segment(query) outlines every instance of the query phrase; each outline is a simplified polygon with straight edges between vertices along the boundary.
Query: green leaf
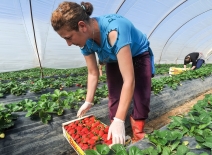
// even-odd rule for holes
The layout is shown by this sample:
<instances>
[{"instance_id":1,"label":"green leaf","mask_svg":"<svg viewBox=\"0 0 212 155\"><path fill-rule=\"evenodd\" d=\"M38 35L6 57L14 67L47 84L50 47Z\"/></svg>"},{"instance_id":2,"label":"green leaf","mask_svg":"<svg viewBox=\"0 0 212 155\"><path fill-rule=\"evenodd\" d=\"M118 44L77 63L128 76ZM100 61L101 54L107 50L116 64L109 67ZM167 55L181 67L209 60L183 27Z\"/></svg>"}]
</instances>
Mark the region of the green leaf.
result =
<instances>
[{"instance_id":1,"label":"green leaf","mask_svg":"<svg viewBox=\"0 0 212 155\"><path fill-rule=\"evenodd\" d=\"M211 149L212 149L212 143L210 142L206 142L201 144L203 145Z\"/></svg>"},{"instance_id":2,"label":"green leaf","mask_svg":"<svg viewBox=\"0 0 212 155\"><path fill-rule=\"evenodd\" d=\"M199 155L210 155L208 153L204 152Z\"/></svg>"},{"instance_id":3,"label":"green leaf","mask_svg":"<svg viewBox=\"0 0 212 155\"><path fill-rule=\"evenodd\" d=\"M129 151L129 155L143 155L143 154L139 148L135 146L131 146L133 147L130 147Z\"/></svg>"},{"instance_id":4,"label":"green leaf","mask_svg":"<svg viewBox=\"0 0 212 155\"><path fill-rule=\"evenodd\" d=\"M198 155L192 152L189 152L185 155Z\"/></svg>"},{"instance_id":5,"label":"green leaf","mask_svg":"<svg viewBox=\"0 0 212 155\"><path fill-rule=\"evenodd\" d=\"M54 92L54 94L57 94L55 95L60 96L60 90L56 89Z\"/></svg>"},{"instance_id":6,"label":"green leaf","mask_svg":"<svg viewBox=\"0 0 212 155\"><path fill-rule=\"evenodd\" d=\"M205 142L211 142L212 144L212 136L209 136L205 137Z\"/></svg>"},{"instance_id":7,"label":"green leaf","mask_svg":"<svg viewBox=\"0 0 212 155\"><path fill-rule=\"evenodd\" d=\"M60 115L64 114L63 113L63 109L58 109L58 110L57 114Z\"/></svg>"},{"instance_id":8,"label":"green leaf","mask_svg":"<svg viewBox=\"0 0 212 155\"><path fill-rule=\"evenodd\" d=\"M102 155L107 155L110 151L110 147L109 149L108 145L102 144L100 145L96 145L96 148L97 152L101 154Z\"/></svg>"},{"instance_id":9,"label":"green leaf","mask_svg":"<svg viewBox=\"0 0 212 155\"><path fill-rule=\"evenodd\" d=\"M170 148L166 146L163 148L162 155L170 155L171 150L170 149Z\"/></svg>"},{"instance_id":10,"label":"green leaf","mask_svg":"<svg viewBox=\"0 0 212 155\"><path fill-rule=\"evenodd\" d=\"M128 155L127 151L126 150L122 150L117 153L115 154L118 155Z\"/></svg>"},{"instance_id":11,"label":"green leaf","mask_svg":"<svg viewBox=\"0 0 212 155\"><path fill-rule=\"evenodd\" d=\"M196 141L199 142L204 142L205 141L203 137L201 136L195 136Z\"/></svg>"},{"instance_id":12,"label":"green leaf","mask_svg":"<svg viewBox=\"0 0 212 155\"><path fill-rule=\"evenodd\" d=\"M99 155L97 151L93 150L86 150L84 151L86 155Z\"/></svg>"},{"instance_id":13,"label":"green leaf","mask_svg":"<svg viewBox=\"0 0 212 155\"><path fill-rule=\"evenodd\" d=\"M33 113L30 111L29 110L25 116L26 117L28 117L32 115Z\"/></svg>"},{"instance_id":14,"label":"green leaf","mask_svg":"<svg viewBox=\"0 0 212 155\"><path fill-rule=\"evenodd\" d=\"M122 150L125 150L124 146L121 144L114 144L114 146L113 144L111 148L116 152L118 152Z\"/></svg>"},{"instance_id":15,"label":"green leaf","mask_svg":"<svg viewBox=\"0 0 212 155\"><path fill-rule=\"evenodd\" d=\"M202 124L198 126L199 129L203 129L207 127L209 124L210 126L210 122L206 123L208 124Z\"/></svg>"},{"instance_id":16,"label":"green leaf","mask_svg":"<svg viewBox=\"0 0 212 155\"><path fill-rule=\"evenodd\" d=\"M180 141L176 141L171 145L171 149L170 147L171 151L172 151L177 148L178 144L179 146Z\"/></svg>"},{"instance_id":17,"label":"green leaf","mask_svg":"<svg viewBox=\"0 0 212 155\"><path fill-rule=\"evenodd\" d=\"M180 145L177 149L176 155L185 155L188 151L189 153L189 149L184 145Z\"/></svg>"}]
</instances>

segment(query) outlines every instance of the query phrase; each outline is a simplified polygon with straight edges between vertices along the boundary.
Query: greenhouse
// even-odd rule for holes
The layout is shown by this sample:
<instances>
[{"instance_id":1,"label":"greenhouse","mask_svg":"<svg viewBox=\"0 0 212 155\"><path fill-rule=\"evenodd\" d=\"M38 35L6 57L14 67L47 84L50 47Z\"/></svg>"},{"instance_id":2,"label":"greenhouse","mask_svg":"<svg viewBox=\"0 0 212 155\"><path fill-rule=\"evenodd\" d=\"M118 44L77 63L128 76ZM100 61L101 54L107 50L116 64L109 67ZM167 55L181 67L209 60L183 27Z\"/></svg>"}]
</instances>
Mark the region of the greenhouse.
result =
<instances>
[{"instance_id":1,"label":"greenhouse","mask_svg":"<svg viewBox=\"0 0 212 155\"><path fill-rule=\"evenodd\" d=\"M0 110L0 155L7 155L132 155L212 155L212 34L212 0L106 0L102 1L92 0L84 2L76 0L71 1L55 0L2 0L0 4Z\"/></svg>"}]
</instances>

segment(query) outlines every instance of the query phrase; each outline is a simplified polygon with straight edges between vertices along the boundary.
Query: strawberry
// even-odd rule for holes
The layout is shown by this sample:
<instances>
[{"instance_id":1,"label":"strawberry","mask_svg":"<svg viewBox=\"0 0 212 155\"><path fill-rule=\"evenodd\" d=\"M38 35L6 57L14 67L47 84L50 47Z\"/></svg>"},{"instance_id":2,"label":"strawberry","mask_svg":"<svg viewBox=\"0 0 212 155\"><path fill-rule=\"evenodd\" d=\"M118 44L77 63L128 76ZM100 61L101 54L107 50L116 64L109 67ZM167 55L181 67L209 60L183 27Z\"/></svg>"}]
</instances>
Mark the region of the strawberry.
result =
<instances>
[{"instance_id":1,"label":"strawberry","mask_svg":"<svg viewBox=\"0 0 212 155\"><path fill-rule=\"evenodd\" d=\"M101 138L104 134L104 131L102 130L100 130L98 134Z\"/></svg>"},{"instance_id":2,"label":"strawberry","mask_svg":"<svg viewBox=\"0 0 212 155\"><path fill-rule=\"evenodd\" d=\"M92 139L96 141L100 138L98 136L94 136L90 139Z\"/></svg>"},{"instance_id":3,"label":"strawberry","mask_svg":"<svg viewBox=\"0 0 212 155\"><path fill-rule=\"evenodd\" d=\"M81 147L83 150L87 150L89 148L87 144L83 144L83 146Z\"/></svg>"},{"instance_id":4,"label":"strawberry","mask_svg":"<svg viewBox=\"0 0 212 155\"><path fill-rule=\"evenodd\" d=\"M103 134L105 135L101 135L103 136L101 137L104 141L108 139L107 138L108 134Z\"/></svg>"},{"instance_id":5,"label":"strawberry","mask_svg":"<svg viewBox=\"0 0 212 155\"><path fill-rule=\"evenodd\" d=\"M64 126L64 129L68 130L66 129L70 128L68 126Z\"/></svg>"},{"instance_id":6,"label":"strawberry","mask_svg":"<svg viewBox=\"0 0 212 155\"><path fill-rule=\"evenodd\" d=\"M94 116L92 116L88 119L92 122L94 122L96 120Z\"/></svg>"},{"instance_id":7,"label":"strawberry","mask_svg":"<svg viewBox=\"0 0 212 155\"><path fill-rule=\"evenodd\" d=\"M76 139L76 142L79 144L81 142L81 138L77 138L79 139Z\"/></svg>"},{"instance_id":8,"label":"strawberry","mask_svg":"<svg viewBox=\"0 0 212 155\"><path fill-rule=\"evenodd\" d=\"M106 140L105 144L110 145L112 144L112 139L111 139L107 141Z\"/></svg>"},{"instance_id":9,"label":"strawberry","mask_svg":"<svg viewBox=\"0 0 212 155\"><path fill-rule=\"evenodd\" d=\"M108 125L106 128L105 126L104 132L107 133L108 133L109 127Z\"/></svg>"},{"instance_id":10,"label":"strawberry","mask_svg":"<svg viewBox=\"0 0 212 155\"><path fill-rule=\"evenodd\" d=\"M90 132L87 130L89 129L85 127L85 128L82 129L81 132L86 133Z\"/></svg>"},{"instance_id":11,"label":"strawberry","mask_svg":"<svg viewBox=\"0 0 212 155\"><path fill-rule=\"evenodd\" d=\"M85 138L81 141L84 143L87 143L89 139L90 138Z\"/></svg>"},{"instance_id":12,"label":"strawberry","mask_svg":"<svg viewBox=\"0 0 212 155\"><path fill-rule=\"evenodd\" d=\"M82 139L83 139L87 137L87 134L83 134L85 135L82 135Z\"/></svg>"},{"instance_id":13,"label":"strawberry","mask_svg":"<svg viewBox=\"0 0 212 155\"><path fill-rule=\"evenodd\" d=\"M95 145L96 141L94 139L90 139L89 141L88 139L88 144L93 145L91 146Z\"/></svg>"},{"instance_id":14,"label":"strawberry","mask_svg":"<svg viewBox=\"0 0 212 155\"><path fill-rule=\"evenodd\" d=\"M83 124L81 123L78 124L79 127L83 127Z\"/></svg>"},{"instance_id":15,"label":"strawberry","mask_svg":"<svg viewBox=\"0 0 212 155\"><path fill-rule=\"evenodd\" d=\"M74 134L75 132L75 130L73 129L71 129L69 130L68 131L69 134Z\"/></svg>"}]
</instances>

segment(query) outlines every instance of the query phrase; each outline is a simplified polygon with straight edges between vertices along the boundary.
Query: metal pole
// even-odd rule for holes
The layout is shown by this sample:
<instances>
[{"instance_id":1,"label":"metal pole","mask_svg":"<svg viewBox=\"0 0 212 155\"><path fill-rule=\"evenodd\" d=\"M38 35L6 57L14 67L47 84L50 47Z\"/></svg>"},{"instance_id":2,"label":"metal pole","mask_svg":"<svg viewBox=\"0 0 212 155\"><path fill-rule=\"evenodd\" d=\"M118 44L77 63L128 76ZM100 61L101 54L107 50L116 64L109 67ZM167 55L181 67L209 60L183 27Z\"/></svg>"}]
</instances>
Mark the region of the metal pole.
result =
<instances>
[{"instance_id":1,"label":"metal pole","mask_svg":"<svg viewBox=\"0 0 212 155\"><path fill-rule=\"evenodd\" d=\"M30 8L31 18L33 30L35 45L37 54L40 68L41 76L42 79L43 77L43 71L40 59L39 52L38 51L36 38L34 26L33 17L32 11L31 0L29 0L30 4Z\"/></svg>"}]
</instances>

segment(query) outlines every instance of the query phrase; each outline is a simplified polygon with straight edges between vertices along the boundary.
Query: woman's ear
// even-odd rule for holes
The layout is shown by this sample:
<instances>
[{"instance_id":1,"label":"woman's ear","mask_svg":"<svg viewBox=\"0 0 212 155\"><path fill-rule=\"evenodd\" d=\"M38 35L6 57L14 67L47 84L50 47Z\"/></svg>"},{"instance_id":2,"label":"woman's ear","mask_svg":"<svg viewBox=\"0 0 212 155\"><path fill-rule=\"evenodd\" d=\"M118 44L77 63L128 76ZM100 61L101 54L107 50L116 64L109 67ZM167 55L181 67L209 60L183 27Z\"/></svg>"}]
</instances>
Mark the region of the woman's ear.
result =
<instances>
[{"instance_id":1,"label":"woman's ear","mask_svg":"<svg viewBox=\"0 0 212 155\"><path fill-rule=\"evenodd\" d=\"M79 31L83 32L84 34L87 30L87 26L85 22L83 21L79 21L78 24Z\"/></svg>"}]
</instances>

